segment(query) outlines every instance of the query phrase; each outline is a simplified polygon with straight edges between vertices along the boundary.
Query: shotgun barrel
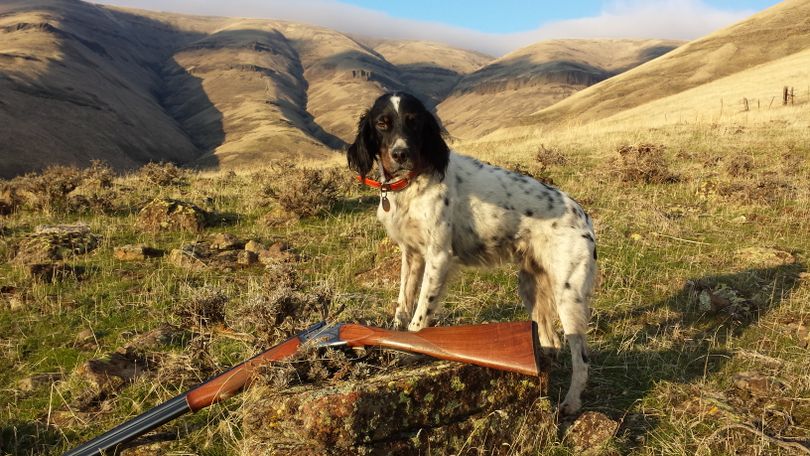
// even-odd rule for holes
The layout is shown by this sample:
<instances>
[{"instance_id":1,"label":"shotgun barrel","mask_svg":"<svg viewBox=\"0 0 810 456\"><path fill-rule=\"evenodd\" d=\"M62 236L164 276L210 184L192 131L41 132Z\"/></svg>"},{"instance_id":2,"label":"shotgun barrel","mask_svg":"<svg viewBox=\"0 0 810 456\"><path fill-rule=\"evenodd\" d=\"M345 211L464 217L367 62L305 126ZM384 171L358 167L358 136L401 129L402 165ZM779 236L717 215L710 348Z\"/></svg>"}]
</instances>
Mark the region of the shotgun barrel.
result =
<instances>
[{"instance_id":1,"label":"shotgun barrel","mask_svg":"<svg viewBox=\"0 0 810 456\"><path fill-rule=\"evenodd\" d=\"M303 339L327 326L325 322L320 322L311 326L301 333L235 366L188 391L173 398L122 424L74 449L67 452L62 456L92 456L114 454L120 446L156 428L189 412L195 412L212 404L228 398L238 393L250 380L256 369L273 361L277 361L293 355L302 343Z\"/></svg>"},{"instance_id":2,"label":"shotgun barrel","mask_svg":"<svg viewBox=\"0 0 810 456\"><path fill-rule=\"evenodd\" d=\"M475 325L426 328L416 332L395 331L356 324L338 324L328 327L324 321L311 326L301 333L239 364L184 393L177 396L124 423L80 446L67 452L63 456L95 456L103 454L114 454L120 446L188 412L194 412L235 395L248 385L260 367L294 355L302 344L309 343L318 346L348 345L352 347L377 346L408 352L418 353L441 359L462 362L534 376L540 373L540 363L536 323L528 321Z\"/></svg>"}]
</instances>

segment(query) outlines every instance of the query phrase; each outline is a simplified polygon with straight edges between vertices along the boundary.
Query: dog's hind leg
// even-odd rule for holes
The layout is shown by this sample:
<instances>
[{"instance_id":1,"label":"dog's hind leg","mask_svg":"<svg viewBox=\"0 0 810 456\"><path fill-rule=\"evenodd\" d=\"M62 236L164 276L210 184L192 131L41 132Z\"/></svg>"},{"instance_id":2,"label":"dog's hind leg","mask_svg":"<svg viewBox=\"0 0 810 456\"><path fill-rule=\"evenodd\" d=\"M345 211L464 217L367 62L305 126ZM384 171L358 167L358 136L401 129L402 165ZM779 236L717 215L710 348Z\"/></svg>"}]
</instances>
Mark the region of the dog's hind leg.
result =
<instances>
[{"instance_id":1,"label":"dog's hind leg","mask_svg":"<svg viewBox=\"0 0 810 456\"><path fill-rule=\"evenodd\" d=\"M561 347L561 341L554 328L553 322L554 306L554 296L551 289L549 277L545 270L534 261L529 261L519 273L519 293L522 301L533 321L537 323L538 335L540 345L546 354L556 354Z\"/></svg>"},{"instance_id":2,"label":"dog's hind leg","mask_svg":"<svg viewBox=\"0 0 810 456\"><path fill-rule=\"evenodd\" d=\"M591 296L593 284L596 273L595 261L585 260L576 265L566 281L556 284L557 304L557 309L571 353L572 363L572 375L569 389L560 408L562 414L571 414L577 411L581 405L580 396L587 383L589 364L588 348L586 339L587 329L590 313L588 302Z\"/></svg>"}]
</instances>

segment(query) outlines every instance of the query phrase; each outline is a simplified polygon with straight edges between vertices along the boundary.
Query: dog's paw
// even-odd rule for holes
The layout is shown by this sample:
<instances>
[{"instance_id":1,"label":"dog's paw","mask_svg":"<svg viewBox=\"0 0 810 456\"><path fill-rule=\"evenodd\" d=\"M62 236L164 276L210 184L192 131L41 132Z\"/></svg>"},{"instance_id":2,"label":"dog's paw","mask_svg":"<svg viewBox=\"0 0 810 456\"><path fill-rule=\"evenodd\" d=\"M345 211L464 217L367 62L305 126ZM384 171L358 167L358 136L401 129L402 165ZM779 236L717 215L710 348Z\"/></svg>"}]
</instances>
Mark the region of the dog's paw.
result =
<instances>
[{"instance_id":1,"label":"dog's paw","mask_svg":"<svg viewBox=\"0 0 810 456\"><path fill-rule=\"evenodd\" d=\"M398 330L405 330L410 320L410 316L405 316L401 314L397 314L393 320L393 329Z\"/></svg>"},{"instance_id":2,"label":"dog's paw","mask_svg":"<svg viewBox=\"0 0 810 456\"><path fill-rule=\"evenodd\" d=\"M411 321L409 325L408 326L408 331L416 332L428 326L424 320L423 320L421 321Z\"/></svg>"},{"instance_id":3,"label":"dog's paw","mask_svg":"<svg viewBox=\"0 0 810 456\"><path fill-rule=\"evenodd\" d=\"M575 414L581 407L581 400L577 399L566 399L559 407L559 414L565 416L569 416Z\"/></svg>"}]
</instances>

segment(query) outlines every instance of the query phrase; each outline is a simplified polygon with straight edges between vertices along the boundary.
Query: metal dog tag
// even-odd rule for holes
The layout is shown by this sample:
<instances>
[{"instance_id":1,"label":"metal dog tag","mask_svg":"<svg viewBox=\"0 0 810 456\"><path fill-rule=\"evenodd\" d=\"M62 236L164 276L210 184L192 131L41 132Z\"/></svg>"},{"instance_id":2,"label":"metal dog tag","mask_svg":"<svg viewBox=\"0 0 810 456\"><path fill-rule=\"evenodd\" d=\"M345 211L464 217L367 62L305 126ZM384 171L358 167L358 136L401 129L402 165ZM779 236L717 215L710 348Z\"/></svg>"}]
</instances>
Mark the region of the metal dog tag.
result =
<instances>
[{"instance_id":1,"label":"metal dog tag","mask_svg":"<svg viewBox=\"0 0 810 456\"><path fill-rule=\"evenodd\" d=\"M381 195L381 203L382 207L385 212L389 212L390 210L390 202L386 195Z\"/></svg>"}]
</instances>

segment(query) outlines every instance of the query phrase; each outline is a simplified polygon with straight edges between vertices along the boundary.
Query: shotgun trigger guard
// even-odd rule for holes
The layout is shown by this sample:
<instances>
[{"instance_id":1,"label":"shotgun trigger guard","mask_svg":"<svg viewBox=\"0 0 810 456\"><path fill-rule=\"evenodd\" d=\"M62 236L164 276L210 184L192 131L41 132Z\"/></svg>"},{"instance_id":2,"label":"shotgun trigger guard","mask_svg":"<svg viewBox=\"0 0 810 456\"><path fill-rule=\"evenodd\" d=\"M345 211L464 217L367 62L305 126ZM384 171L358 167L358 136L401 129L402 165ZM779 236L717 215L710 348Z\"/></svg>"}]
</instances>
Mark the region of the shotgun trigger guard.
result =
<instances>
[{"instance_id":1,"label":"shotgun trigger guard","mask_svg":"<svg viewBox=\"0 0 810 456\"><path fill-rule=\"evenodd\" d=\"M308 331L300 336L299 336L302 343L311 343L316 347L323 347L345 345L345 341L341 340L339 335L340 329L343 325L342 322L334 325L316 328L316 331Z\"/></svg>"}]
</instances>

